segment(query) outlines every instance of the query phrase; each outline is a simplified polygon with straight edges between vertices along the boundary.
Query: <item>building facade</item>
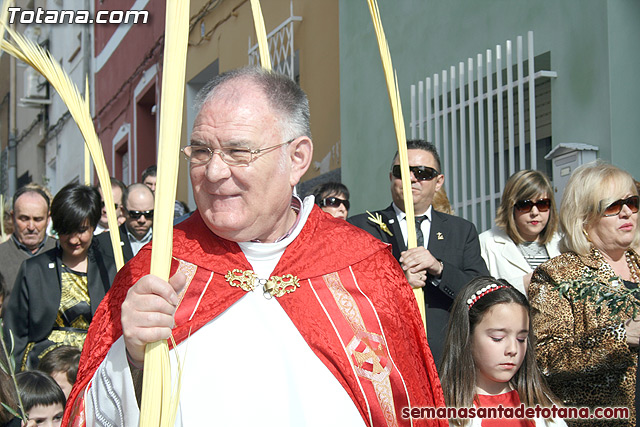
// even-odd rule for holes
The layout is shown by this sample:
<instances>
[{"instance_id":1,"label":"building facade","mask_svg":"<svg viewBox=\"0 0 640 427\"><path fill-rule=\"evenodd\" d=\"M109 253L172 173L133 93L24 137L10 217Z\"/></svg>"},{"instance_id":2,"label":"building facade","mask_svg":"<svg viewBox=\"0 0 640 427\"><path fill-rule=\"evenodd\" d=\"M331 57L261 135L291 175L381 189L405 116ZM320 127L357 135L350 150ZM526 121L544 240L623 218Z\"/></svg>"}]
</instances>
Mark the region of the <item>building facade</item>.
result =
<instances>
[{"instance_id":1,"label":"building facade","mask_svg":"<svg viewBox=\"0 0 640 427\"><path fill-rule=\"evenodd\" d=\"M298 82L308 96L311 110L311 128L314 145L313 163L298 189L301 194L306 194L315 181L339 176L341 162L340 119L338 0L272 0L261 2L266 31L269 36L270 54L273 68L286 73ZM187 79L185 138L190 132L196 113L191 108L195 96L208 80L219 73L252 63L257 64L257 45L250 2L242 0L215 1L191 0L191 26L186 75ZM182 194L187 193L192 201L187 179L182 179ZM181 170L186 176L186 169L181 164Z\"/></svg>"},{"instance_id":2,"label":"building facade","mask_svg":"<svg viewBox=\"0 0 640 427\"><path fill-rule=\"evenodd\" d=\"M162 74L162 58L164 45L165 3L145 0L109 2L94 0L96 12L130 11L142 13L137 24L133 21L116 24L95 24L94 63L95 99L94 120L97 132L102 144L105 160L111 175L128 184L140 182L143 170L157 162L158 114Z\"/></svg>"},{"instance_id":3,"label":"building facade","mask_svg":"<svg viewBox=\"0 0 640 427\"><path fill-rule=\"evenodd\" d=\"M640 145L637 141L640 130L639 86L635 83L635 71L640 64L640 51L634 47L640 42L640 3L633 0L588 1L546 0L531 3L525 0L468 2L459 0L444 2L403 0L396 2L378 2L400 88L407 134L411 135L412 86L422 81L426 87L426 79L454 67L457 79L459 64L463 62L466 76L467 61L492 49L494 57L492 82L496 89L495 51L498 44L503 46L500 73L504 84L508 70L517 75L517 66L510 71L506 65L506 41L511 40L515 64L517 36L523 36L525 51L529 32L533 32L535 71L549 71L548 77L539 81L545 88L535 93L538 125L545 124L536 137L538 148L545 147L536 167L553 175L553 165L543 157L561 144L576 143L596 147L598 156L640 177L635 163L640 156ZM352 214L389 205L389 163L396 149L394 129L376 41L368 9L358 2L343 0L340 4L340 68L342 167L343 182L352 190ZM461 122L460 110L456 110L457 126L446 125L450 137L454 126L459 138L466 131L467 156L465 164L460 156L462 149L450 150L442 161L451 166L453 162L468 175L459 175L457 185L452 186L452 176L445 176L449 197L457 189L457 213L462 215L462 207L471 207L473 186L471 175L488 183L491 174L497 174L500 163L496 161L493 170L473 170L469 133L469 107ZM495 188L488 189L498 200L502 190L496 178ZM462 95L454 94L454 103L470 94L468 85ZM508 159L503 174L507 177L511 172ZM471 79L476 92L478 84L477 75ZM451 105L451 92L445 91L446 101ZM477 226L481 231L491 225L487 222ZM551 177L555 183L563 178L557 174ZM466 217L472 220L472 209L468 209ZM505 131L505 147L509 147L509 139ZM495 157L508 154L506 148ZM473 113L477 123L478 112L476 108ZM468 126L461 132L462 121ZM516 117L515 139L518 134ZM443 98L441 94L439 100L441 109ZM527 157L525 168L531 164ZM505 129L508 118L505 113Z\"/></svg>"},{"instance_id":4,"label":"building facade","mask_svg":"<svg viewBox=\"0 0 640 427\"><path fill-rule=\"evenodd\" d=\"M2 96L0 127L1 159L1 191L9 199L18 188L32 182L45 186L53 195L66 184L73 182L84 182L84 141L66 106L55 91L41 75L30 67L4 53L0 61L6 77L0 85ZM92 27L88 25L46 23L33 17L33 10L57 11L82 8L92 13L93 2L85 0L80 5L78 1L62 0L38 0L29 2L18 2L15 6L20 8L19 14L24 12L32 14L30 19L15 19L12 28L50 52L84 94L86 77L92 82L92 58L91 51Z\"/></svg>"}]
</instances>

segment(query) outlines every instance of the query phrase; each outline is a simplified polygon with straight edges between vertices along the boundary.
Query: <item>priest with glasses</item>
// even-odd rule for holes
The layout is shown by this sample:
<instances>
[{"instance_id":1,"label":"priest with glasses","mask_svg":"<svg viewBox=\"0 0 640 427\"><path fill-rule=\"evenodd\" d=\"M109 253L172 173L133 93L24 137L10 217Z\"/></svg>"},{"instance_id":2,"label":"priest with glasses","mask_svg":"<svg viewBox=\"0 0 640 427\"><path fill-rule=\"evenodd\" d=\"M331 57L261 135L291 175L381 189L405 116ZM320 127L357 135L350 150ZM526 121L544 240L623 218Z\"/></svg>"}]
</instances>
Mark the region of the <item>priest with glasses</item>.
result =
<instances>
[{"instance_id":1,"label":"priest with glasses","mask_svg":"<svg viewBox=\"0 0 640 427\"><path fill-rule=\"evenodd\" d=\"M292 191L311 164L313 148L309 123L309 106L305 93L288 77L252 66L218 75L201 91L190 144L182 150L188 160L194 197L198 210L174 229L170 281L148 275L152 241L120 270L111 289L98 310L87 339L76 382L67 404L67 419L88 425L138 425L145 344L173 335L176 343L169 356L183 359L177 426L213 425L228 426L445 426L447 420L402 418L404 408L444 406L444 399L413 294L402 272L386 246L367 233L322 212L310 196L301 201Z\"/></svg>"}]
</instances>

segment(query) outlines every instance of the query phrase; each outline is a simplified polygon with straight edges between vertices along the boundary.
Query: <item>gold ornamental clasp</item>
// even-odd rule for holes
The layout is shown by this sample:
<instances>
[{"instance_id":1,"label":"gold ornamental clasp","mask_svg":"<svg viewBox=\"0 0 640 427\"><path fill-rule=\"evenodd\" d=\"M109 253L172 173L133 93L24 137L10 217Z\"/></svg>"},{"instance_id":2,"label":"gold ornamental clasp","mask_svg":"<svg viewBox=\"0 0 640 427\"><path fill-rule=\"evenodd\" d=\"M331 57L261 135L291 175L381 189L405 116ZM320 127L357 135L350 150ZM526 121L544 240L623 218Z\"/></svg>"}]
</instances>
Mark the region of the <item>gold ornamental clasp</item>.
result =
<instances>
[{"instance_id":1,"label":"gold ornamental clasp","mask_svg":"<svg viewBox=\"0 0 640 427\"><path fill-rule=\"evenodd\" d=\"M273 297L280 297L286 294L294 292L300 286L298 278L291 274L286 274L282 276L272 276L267 280L259 279L255 272L251 270L244 271L240 269L233 269L225 274L225 279L231 286L238 287L247 292L252 291L256 288L256 284L263 286L265 298L269 299Z\"/></svg>"},{"instance_id":2,"label":"gold ornamental clasp","mask_svg":"<svg viewBox=\"0 0 640 427\"><path fill-rule=\"evenodd\" d=\"M257 276L252 270L248 270L244 271L239 269L234 269L228 272L225 276L226 281L232 286L239 287L243 290L248 292L253 291L255 287L255 283Z\"/></svg>"},{"instance_id":3,"label":"gold ornamental clasp","mask_svg":"<svg viewBox=\"0 0 640 427\"><path fill-rule=\"evenodd\" d=\"M265 292L272 296L280 297L288 293L291 293L301 286L299 284L299 279L295 276L291 274L286 274L281 277L277 276L271 276L264 286Z\"/></svg>"}]
</instances>

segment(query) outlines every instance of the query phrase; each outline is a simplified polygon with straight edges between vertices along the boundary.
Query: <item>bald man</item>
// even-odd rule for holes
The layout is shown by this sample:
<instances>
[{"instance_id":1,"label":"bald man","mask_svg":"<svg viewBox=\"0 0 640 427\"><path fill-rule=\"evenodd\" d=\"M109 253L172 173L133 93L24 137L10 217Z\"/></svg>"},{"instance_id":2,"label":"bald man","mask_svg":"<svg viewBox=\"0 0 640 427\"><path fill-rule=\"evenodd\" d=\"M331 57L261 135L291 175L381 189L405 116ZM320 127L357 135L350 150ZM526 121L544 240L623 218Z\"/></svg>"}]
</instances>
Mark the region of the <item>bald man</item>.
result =
<instances>
[{"instance_id":1,"label":"bald man","mask_svg":"<svg viewBox=\"0 0 640 427\"><path fill-rule=\"evenodd\" d=\"M19 189L13 196L13 208L10 214L13 220L14 232L8 240L0 245L0 272L3 276L6 284L5 304L8 299L12 289L19 269L23 261L55 247L55 240L47 237L46 230L49 219L49 212L50 202L49 197L41 187L34 185L29 185Z\"/></svg>"}]
</instances>

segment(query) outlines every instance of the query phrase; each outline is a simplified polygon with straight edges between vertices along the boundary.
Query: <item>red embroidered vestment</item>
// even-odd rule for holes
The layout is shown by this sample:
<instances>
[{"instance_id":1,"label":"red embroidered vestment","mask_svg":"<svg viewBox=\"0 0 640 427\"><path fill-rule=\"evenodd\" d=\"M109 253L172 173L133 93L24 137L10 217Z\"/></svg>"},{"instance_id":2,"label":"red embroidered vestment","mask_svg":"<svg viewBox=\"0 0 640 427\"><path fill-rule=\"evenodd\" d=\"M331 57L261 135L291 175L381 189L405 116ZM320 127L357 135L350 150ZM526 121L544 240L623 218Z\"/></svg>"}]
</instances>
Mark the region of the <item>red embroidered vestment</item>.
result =
<instances>
[{"instance_id":1,"label":"red embroidered vestment","mask_svg":"<svg viewBox=\"0 0 640 427\"><path fill-rule=\"evenodd\" d=\"M368 426L427 425L447 425L446 420L407 420L401 417L403 407L444 407L443 394L412 291L388 246L342 220L331 219L315 206L300 234L287 248L271 276L295 275L301 287L277 299L310 347L346 390ZM233 269L250 270L250 266L238 244L217 237L209 230L197 212L174 229L172 275L179 269L187 275L187 286L177 310L174 337L178 343L216 317L242 297L246 291L229 285L224 276ZM93 375L114 342L121 336L120 308L130 286L149 272L151 245L147 245L118 273L113 286L100 305L91 324L80 363L77 380L67 403L63 425L84 426L84 392Z\"/></svg>"}]
</instances>

